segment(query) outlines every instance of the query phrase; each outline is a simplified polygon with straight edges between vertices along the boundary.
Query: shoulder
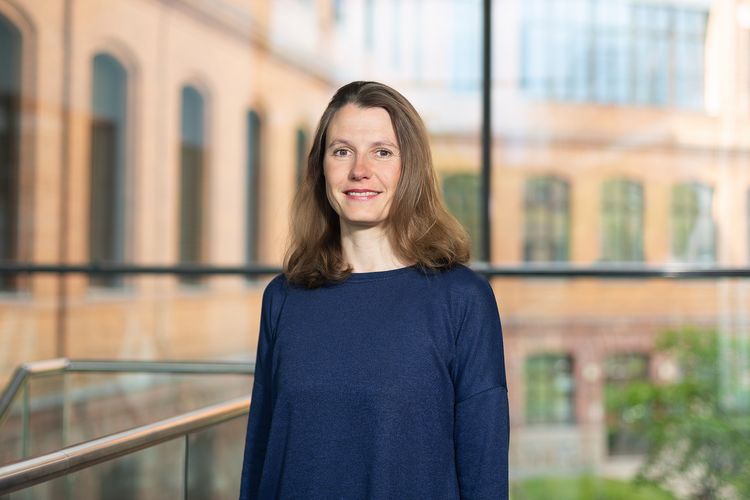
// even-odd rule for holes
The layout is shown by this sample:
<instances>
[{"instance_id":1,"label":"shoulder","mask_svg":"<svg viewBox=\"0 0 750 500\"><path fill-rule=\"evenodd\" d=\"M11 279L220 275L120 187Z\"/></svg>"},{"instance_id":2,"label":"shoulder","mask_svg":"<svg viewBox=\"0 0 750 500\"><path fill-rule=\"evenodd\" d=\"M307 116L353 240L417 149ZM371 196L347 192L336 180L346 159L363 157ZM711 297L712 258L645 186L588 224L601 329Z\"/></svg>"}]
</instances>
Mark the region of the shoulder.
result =
<instances>
[{"instance_id":1,"label":"shoulder","mask_svg":"<svg viewBox=\"0 0 750 500\"><path fill-rule=\"evenodd\" d=\"M440 291L437 295L443 297L448 303L448 307L454 317L464 318L468 311L477 307L482 308L486 306L496 305L496 299L492 288L486 277L463 264L455 264L449 268L425 272L425 275L435 288L433 288L434 293Z\"/></svg>"},{"instance_id":2,"label":"shoulder","mask_svg":"<svg viewBox=\"0 0 750 500\"><path fill-rule=\"evenodd\" d=\"M442 273L447 285L452 293L459 296L470 297L474 297L480 295L492 294L492 289L487 278L463 264L456 264Z\"/></svg>"},{"instance_id":3,"label":"shoulder","mask_svg":"<svg viewBox=\"0 0 750 500\"><path fill-rule=\"evenodd\" d=\"M288 283L284 274L283 273L275 276L271 280L266 286L263 293L263 303L265 308L272 309L278 308L283 302L287 293Z\"/></svg>"},{"instance_id":4,"label":"shoulder","mask_svg":"<svg viewBox=\"0 0 750 500\"><path fill-rule=\"evenodd\" d=\"M275 332L277 324L286 301L288 285L284 274L277 274L266 286L263 293L261 311L261 323L269 325L268 332Z\"/></svg>"},{"instance_id":5,"label":"shoulder","mask_svg":"<svg viewBox=\"0 0 750 500\"><path fill-rule=\"evenodd\" d=\"M270 282L266 286L264 293L273 294L285 291L285 290L288 285L287 279L283 273L280 273L273 277Z\"/></svg>"},{"instance_id":6,"label":"shoulder","mask_svg":"<svg viewBox=\"0 0 750 500\"><path fill-rule=\"evenodd\" d=\"M458 264L443 272L449 299L449 309L455 321L463 324L468 317L479 317L483 318L498 316L498 304L492 287L485 276L462 264Z\"/></svg>"}]
</instances>

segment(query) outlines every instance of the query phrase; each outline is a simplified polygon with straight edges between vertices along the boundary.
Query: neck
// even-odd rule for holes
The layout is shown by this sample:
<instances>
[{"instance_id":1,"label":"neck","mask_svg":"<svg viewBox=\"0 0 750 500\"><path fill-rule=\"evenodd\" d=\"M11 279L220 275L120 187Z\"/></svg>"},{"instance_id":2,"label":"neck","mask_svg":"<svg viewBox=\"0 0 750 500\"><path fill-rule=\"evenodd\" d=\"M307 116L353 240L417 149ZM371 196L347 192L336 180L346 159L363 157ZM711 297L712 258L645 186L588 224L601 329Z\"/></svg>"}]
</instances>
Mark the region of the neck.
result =
<instances>
[{"instance_id":1,"label":"neck","mask_svg":"<svg viewBox=\"0 0 750 500\"><path fill-rule=\"evenodd\" d=\"M400 260L393 251L389 240L383 228L378 226L372 227L352 227L341 222L341 237L342 249L345 260L351 265L354 273L385 271L405 267L409 264Z\"/></svg>"}]
</instances>

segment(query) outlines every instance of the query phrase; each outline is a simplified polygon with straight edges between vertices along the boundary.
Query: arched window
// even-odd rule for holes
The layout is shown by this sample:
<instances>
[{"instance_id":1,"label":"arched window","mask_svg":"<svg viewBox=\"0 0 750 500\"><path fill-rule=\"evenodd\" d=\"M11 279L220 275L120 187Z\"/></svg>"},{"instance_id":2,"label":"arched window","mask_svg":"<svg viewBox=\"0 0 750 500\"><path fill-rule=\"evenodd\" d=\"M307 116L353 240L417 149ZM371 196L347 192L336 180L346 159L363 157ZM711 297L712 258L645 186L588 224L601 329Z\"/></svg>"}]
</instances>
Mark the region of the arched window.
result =
<instances>
[{"instance_id":1,"label":"arched window","mask_svg":"<svg viewBox=\"0 0 750 500\"><path fill-rule=\"evenodd\" d=\"M204 260L203 239L205 218L204 209L205 151L205 106L203 96L193 86L184 86L181 92L180 174L179 223L179 264L198 264ZM183 276L179 279L184 284L198 283L200 278L192 276Z\"/></svg>"},{"instance_id":2,"label":"arched window","mask_svg":"<svg viewBox=\"0 0 750 500\"><path fill-rule=\"evenodd\" d=\"M528 356L525 362L525 391L526 401L525 410L527 423L551 425L560 424L571 424L575 422L574 401L575 385L573 371L573 361L571 356L564 354L551 353Z\"/></svg>"},{"instance_id":3,"label":"arched window","mask_svg":"<svg viewBox=\"0 0 750 500\"><path fill-rule=\"evenodd\" d=\"M20 128L19 124L21 68L21 36L19 30L4 17L0 15L0 89L0 261L13 261L18 257L19 181L20 168L19 159ZM0 290L11 290L15 288L16 280L14 276L0 274Z\"/></svg>"},{"instance_id":4,"label":"arched window","mask_svg":"<svg viewBox=\"0 0 750 500\"><path fill-rule=\"evenodd\" d=\"M306 166L308 151L308 135L305 129L300 127L296 130L295 141L296 178L297 186L301 184Z\"/></svg>"},{"instance_id":5,"label":"arched window","mask_svg":"<svg viewBox=\"0 0 750 500\"><path fill-rule=\"evenodd\" d=\"M127 73L123 66L111 55L100 53L93 58L93 67L90 166L89 235L89 257L92 262L120 262L124 259L125 247L125 221L126 149L125 144L127 120ZM98 286L119 286L123 280L116 276L98 276L90 278L92 283Z\"/></svg>"},{"instance_id":6,"label":"arched window","mask_svg":"<svg viewBox=\"0 0 750 500\"><path fill-rule=\"evenodd\" d=\"M248 263L256 262L258 258L259 209L259 191L260 173L262 153L261 149L262 141L262 130L261 119L257 112L252 110L247 113L246 122L247 143L246 186L246 226L245 230L246 238L245 256Z\"/></svg>"},{"instance_id":7,"label":"arched window","mask_svg":"<svg viewBox=\"0 0 750 500\"><path fill-rule=\"evenodd\" d=\"M564 179L548 176L530 178L526 181L524 205L524 261L532 262L567 261L569 257L569 229L570 225L569 206L569 185Z\"/></svg>"},{"instance_id":8,"label":"arched window","mask_svg":"<svg viewBox=\"0 0 750 500\"><path fill-rule=\"evenodd\" d=\"M714 263L716 258L716 231L715 222L712 212L713 191L711 187L700 183L689 182L675 185L672 190L672 254L677 261L689 262Z\"/></svg>"},{"instance_id":9,"label":"arched window","mask_svg":"<svg viewBox=\"0 0 750 500\"><path fill-rule=\"evenodd\" d=\"M643 189L641 183L622 179L613 179L605 182L602 191L602 260L617 262L637 262L643 260L643 223L644 219L643 196Z\"/></svg>"}]
</instances>

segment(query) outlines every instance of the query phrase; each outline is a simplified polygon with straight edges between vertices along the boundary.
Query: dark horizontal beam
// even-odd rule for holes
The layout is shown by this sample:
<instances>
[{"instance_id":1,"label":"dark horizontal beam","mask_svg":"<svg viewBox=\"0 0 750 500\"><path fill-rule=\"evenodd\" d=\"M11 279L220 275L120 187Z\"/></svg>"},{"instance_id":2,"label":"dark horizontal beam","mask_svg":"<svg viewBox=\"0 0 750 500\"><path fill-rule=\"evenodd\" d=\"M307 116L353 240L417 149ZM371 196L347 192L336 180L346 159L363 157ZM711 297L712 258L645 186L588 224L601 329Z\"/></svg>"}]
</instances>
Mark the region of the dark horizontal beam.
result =
<instances>
[{"instance_id":1,"label":"dark horizontal beam","mask_svg":"<svg viewBox=\"0 0 750 500\"><path fill-rule=\"evenodd\" d=\"M274 275L281 272L281 268L276 266L254 265L230 266L198 265L146 265L124 264L99 264L95 263L66 265L56 264L0 263L0 274L56 274L115 275L129 274L168 275L247 275L251 276L264 275Z\"/></svg>"},{"instance_id":2,"label":"dark horizontal beam","mask_svg":"<svg viewBox=\"0 0 750 500\"><path fill-rule=\"evenodd\" d=\"M654 267L650 266L610 265L576 266L501 266L483 267L478 265L472 266L475 271L488 277L523 278L593 278L616 279L706 279L735 278L750 278L750 268L708 267L686 266L666 266Z\"/></svg>"},{"instance_id":3,"label":"dark horizontal beam","mask_svg":"<svg viewBox=\"0 0 750 500\"><path fill-rule=\"evenodd\" d=\"M543 264L504 266L490 266L483 263L473 263L470 268L488 277L525 278L606 278L639 279L647 278L682 279L750 278L750 267L727 267L684 265L646 266L638 264L596 264L587 266L558 264ZM0 263L0 275L35 274L134 275L224 275L247 276L272 276L282 272L281 267L258 265L230 266L195 265L145 265L123 264L86 264L74 265L11 263Z\"/></svg>"}]
</instances>

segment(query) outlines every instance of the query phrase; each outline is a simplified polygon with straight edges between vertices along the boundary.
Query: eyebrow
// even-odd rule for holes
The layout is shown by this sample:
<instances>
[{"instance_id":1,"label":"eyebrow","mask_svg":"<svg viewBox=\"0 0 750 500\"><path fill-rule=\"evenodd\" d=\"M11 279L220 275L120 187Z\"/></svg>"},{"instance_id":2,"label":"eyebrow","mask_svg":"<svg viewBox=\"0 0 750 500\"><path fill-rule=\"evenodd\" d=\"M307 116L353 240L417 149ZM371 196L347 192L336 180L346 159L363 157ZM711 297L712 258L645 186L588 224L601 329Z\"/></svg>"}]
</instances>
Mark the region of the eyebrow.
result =
<instances>
[{"instance_id":1,"label":"eyebrow","mask_svg":"<svg viewBox=\"0 0 750 500\"><path fill-rule=\"evenodd\" d=\"M328 148L332 147L339 144L345 145L353 148L353 144L348 141L344 139L334 138L328 146ZM398 146L393 143L389 141L377 141L371 144L375 147L380 146L388 146L393 148L398 149Z\"/></svg>"}]
</instances>

